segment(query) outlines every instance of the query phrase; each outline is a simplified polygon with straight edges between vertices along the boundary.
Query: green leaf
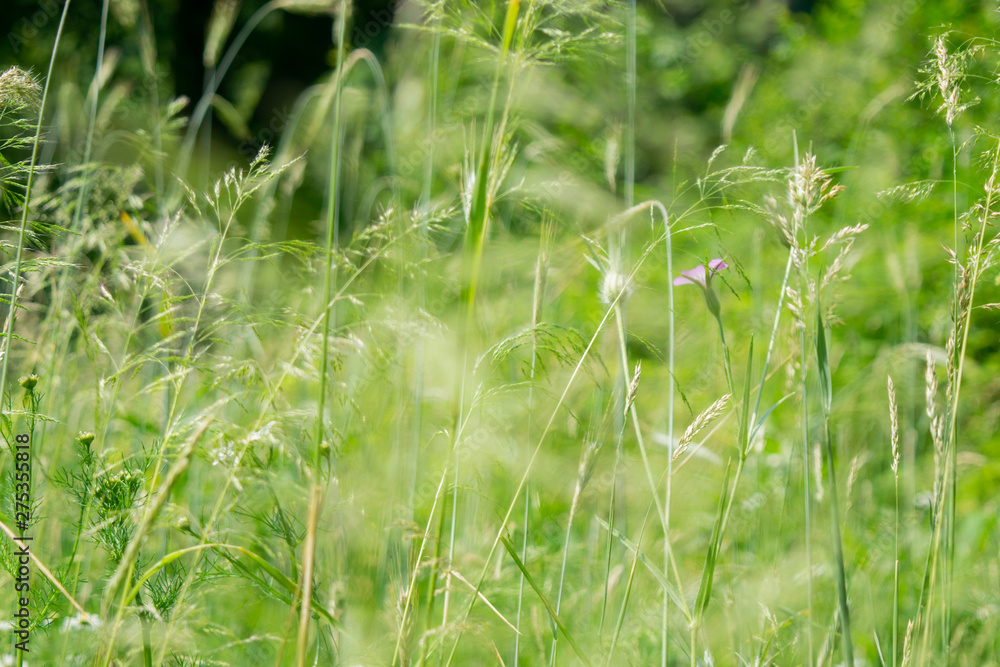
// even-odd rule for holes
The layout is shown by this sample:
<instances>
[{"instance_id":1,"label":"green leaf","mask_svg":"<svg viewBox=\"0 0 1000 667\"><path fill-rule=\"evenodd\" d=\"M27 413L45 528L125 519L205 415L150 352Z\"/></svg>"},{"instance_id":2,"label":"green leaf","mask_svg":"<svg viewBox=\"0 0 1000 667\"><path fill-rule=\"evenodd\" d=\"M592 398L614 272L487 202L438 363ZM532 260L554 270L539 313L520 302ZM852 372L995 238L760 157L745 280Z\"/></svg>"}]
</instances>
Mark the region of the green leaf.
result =
<instances>
[{"instance_id":1,"label":"green leaf","mask_svg":"<svg viewBox=\"0 0 1000 667\"><path fill-rule=\"evenodd\" d=\"M714 576L715 565L721 540L721 530L725 512L725 507L731 468L731 461L728 462L722 491L719 501L716 518L707 554L695 607L694 617L696 625L700 626L709 603Z\"/></svg>"},{"instance_id":2,"label":"green leaf","mask_svg":"<svg viewBox=\"0 0 1000 667\"><path fill-rule=\"evenodd\" d=\"M759 432L768 416L780 405L794 394L791 393L784 396L780 399L764 412L755 425L753 430L750 435L747 442L747 448L753 442L758 432Z\"/></svg>"},{"instance_id":3,"label":"green leaf","mask_svg":"<svg viewBox=\"0 0 1000 667\"><path fill-rule=\"evenodd\" d=\"M843 166L837 167L827 168L822 170L825 175L833 175L851 170L859 168L856 166Z\"/></svg>"},{"instance_id":4,"label":"green leaf","mask_svg":"<svg viewBox=\"0 0 1000 667\"><path fill-rule=\"evenodd\" d=\"M686 619L690 624L691 620L690 612L685 602L674 587L670 584L666 577L645 554L638 550L637 545L598 516L597 521L606 529L610 529L612 534L631 552L638 555L639 560L644 564L674 603L684 614Z\"/></svg>"},{"instance_id":5,"label":"green leaf","mask_svg":"<svg viewBox=\"0 0 1000 667\"><path fill-rule=\"evenodd\" d=\"M520 0L510 0L507 9L505 21L504 38L503 42L502 55L506 55L508 51L513 38L515 29L520 6Z\"/></svg>"},{"instance_id":6,"label":"green leaf","mask_svg":"<svg viewBox=\"0 0 1000 667\"><path fill-rule=\"evenodd\" d=\"M509 540L504 536L500 536L501 542L526 580L535 592L539 599L545 607L555 625L571 645L574 651L583 663L587 665L591 665L589 659L571 635L563 622L557 614L518 556L514 547Z\"/></svg>"},{"instance_id":7,"label":"green leaf","mask_svg":"<svg viewBox=\"0 0 1000 667\"><path fill-rule=\"evenodd\" d=\"M832 401L832 383L829 364L829 360L826 339L825 330L820 305L817 308L817 358L820 381L821 396L825 414L829 415L831 411Z\"/></svg>"},{"instance_id":8,"label":"green leaf","mask_svg":"<svg viewBox=\"0 0 1000 667\"><path fill-rule=\"evenodd\" d=\"M740 453L741 459L744 458L749 450L750 442L748 438L750 414L749 413L749 401L751 384L753 357L753 338L751 335L748 353L746 371L744 378L743 394L740 412L739 427L739 437Z\"/></svg>"},{"instance_id":9,"label":"green leaf","mask_svg":"<svg viewBox=\"0 0 1000 667\"><path fill-rule=\"evenodd\" d=\"M298 590L297 583L289 578L268 562L256 554L240 546L221 543L204 543L172 552L166 555L153 565L141 576L125 598L124 605L130 604L140 592L142 585L161 569L183 555L205 549L212 549L234 564L239 563L225 551L232 550L241 553L272 577L275 583L279 584L294 598ZM339 629L343 629L343 625L327 611L317 599L312 597L310 607L313 612L320 616L333 626Z\"/></svg>"}]
</instances>

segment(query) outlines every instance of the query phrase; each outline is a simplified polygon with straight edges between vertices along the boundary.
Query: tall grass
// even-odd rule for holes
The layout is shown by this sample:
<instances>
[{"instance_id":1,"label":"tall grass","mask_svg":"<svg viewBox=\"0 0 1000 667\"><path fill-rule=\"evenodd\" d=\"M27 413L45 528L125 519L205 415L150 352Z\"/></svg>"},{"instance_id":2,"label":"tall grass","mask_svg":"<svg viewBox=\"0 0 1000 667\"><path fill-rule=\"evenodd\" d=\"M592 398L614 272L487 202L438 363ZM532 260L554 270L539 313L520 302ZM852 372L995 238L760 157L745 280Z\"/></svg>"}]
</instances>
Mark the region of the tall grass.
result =
<instances>
[{"instance_id":1,"label":"tall grass","mask_svg":"<svg viewBox=\"0 0 1000 667\"><path fill-rule=\"evenodd\" d=\"M343 1L276 0L252 7L219 0L206 31L204 89L190 110L159 75L166 38L151 5L104 2L85 81L60 68L62 27L75 8L64 4L44 80L15 67L0 76L0 185L9 222L0 227L8 285L0 375L4 470L20 432L32 441L31 653L0 649L13 664L174 665L246 664L543 665L996 664L997 606L992 451L990 308L994 308L999 142L992 130L969 119L999 50L992 40L934 41L918 90L944 114L945 175L870 193L866 163L848 190L838 184L843 168L820 166L843 148L790 130L779 151L756 152L742 125L765 100L752 91L783 81L783 70L742 62L718 133L734 143L707 155L685 156L683 127L663 138L663 104L673 85L694 85L712 59L693 59L680 69L696 79L678 84L662 62L676 45L654 5L543 0L424 2L398 9L385 60L356 43L370 19ZM237 112L222 96L258 30L276 30L290 11L331 23L330 72L303 90L276 146L226 165L210 117ZM873 259L905 215L947 222L919 228L922 294L906 304L904 345L879 329L890 272ZM13 477L3 477L1 586L14 586L22 543L10 525ZM909 134L872 113L850 127L907 145ZM146 97L130 97L130 71L156 81ZM119 51L115 21L132 30L135 52ZM924 415L911 381L924 362ZM849 160L867 155L859 138L846 136Z\"/></svg>"}]
</instances>

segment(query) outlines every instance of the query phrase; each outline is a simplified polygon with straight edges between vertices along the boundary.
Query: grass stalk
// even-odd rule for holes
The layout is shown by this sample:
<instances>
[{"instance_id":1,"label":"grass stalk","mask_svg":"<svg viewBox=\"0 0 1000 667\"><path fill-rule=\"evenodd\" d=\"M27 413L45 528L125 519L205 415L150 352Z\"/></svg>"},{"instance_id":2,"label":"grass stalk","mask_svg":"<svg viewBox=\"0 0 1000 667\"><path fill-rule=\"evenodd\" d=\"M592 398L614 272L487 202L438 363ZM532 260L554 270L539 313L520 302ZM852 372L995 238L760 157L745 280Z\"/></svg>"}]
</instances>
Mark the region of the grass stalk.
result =
<instances>
[{"instance_id":1,"label":"grass stalk","mask_svg":"<svg viewBox=\"0 0 1000 667\"><path fill-rule=\"evenodd\" d=\"M8 303L8 312L4 325L2 347L2 369L0 369L0 403L3 403L2 398L7 392L7 380L12 349L13 334L17 311L26 233L34 178L38 165L42 126L47 105L47 100L56 59L71 1L67 0L64 4L50 56L49 63L43 87L25 188L15 254L15 262L10 281L11 285ZM19 647L15 652L16 667L22 667L24 660L24 653Z\"/></svg>"},{"instance_id":2,"label":"grass stalk","mask_svg":"<svg viewBox=\"0 0 1000 667\"><path fill-rule=\"evenodd\" d=\"M523 491L533 465L555 422L567 397L597 341L611 318L619 301L622 297L621 291L608 306L573 370L540 435L518 485L499 524L497 534L485 559L476 584L476 594L480 591L484 583L492 561L517 502ZM644 251L642 256L626 279L626 284L632 281L636 273L653 248L661 242L659 238ZM463 631L460 627L445 664L450 665L462 636ZM461 621L466 621L474 608L477 596L473 594L463 613Z\"/></svg>"},{"instance_id":3,"label":"grass stalk","mask_svg":"<svg viewBox=\"0 0 1000 667\"><path fill-rule=\"evenodd\" d=\"M338 246L339 208L339 177L341 153L343 86L345 77L337 75L335 87L334 118L331 130L331 154L327 209L324 272L324 282L321 366L319 374L319 394L317 408L312 471L313 481L309 512L310 531L304 547L302 581L303 600L300 613L296 659L298 667L304 667L306 655L314 557L316 544L315 535L316 525L319 520L322 495L322 447L325 437L326 405L329 365L329 341L336 307L330 305L336 282L336 271L333 261L334 249ZM338 68L344 68L346 50L347 0L341 0L340 7L337 58Z\"/></svg>"},{"instance_id":4,"label":"grass stalk","mask_svg":"<svg viewBox=\"0 0 1000 667\"><path fill-rule=\"evenodd\" d=\"M502 45L497 61L475 175L464 243L463 264L463 277L466 281L462 299L465 311L465 325L460 332L461 339L459 345L463 358L461 374L456 380L453 425L453 435L447 467L451 467L453 475L451 495L451 519L449 535L449 566L441 624L442 631L448 623L451 586L451 566L454 558L458 513L458 497L460 480L461 443L458 436L459 426L465 410L465 382L469 367L470 341L474 323L475 306L486 240L488 235L492 203L491 168L504 140L507 115L506 106L501 124L495 127L495 114L503 70L518 23L520 0L510 0L507 6ZM433 613L438 561L436 557L431 572L428 607L428 620ZM442 513L442 521L439 525L438 550L443 536L444 518ZM513 80L509 86L513 92Z\"/></svg>"},{"instance_id":5,"label":"grass stalk","mask_svg":"<svg viewBox=\"0 0 1000 667\"><path fill-rule=\"evenodd\" d=\"M544 304L550 253L550 247L554 234L554 221L546 215L542 222L539 250L536 265L531 318L532 337L527 404L526 433L529 441L531 437L531 427L534 410L534 387L538 356L538 347L537 328L541 321L542 309ZM526 481L525 488L523 524L523 538L521 550L521 562L528 564L527 552L528 548L531 495L530 476ZM515 637L513 666L518 667L520 652L521 622L525 575L521 573L518 586L518 597L515 627L519 630ZM557 601L556 610L558 614L562 590ZM555 637L553 643L553 656L554 650Z\"/></svg>"},{"instance_id":6,"label":"grass stalk","mask_svg":"<svg viewBox=\"0 0 1000 667\"><path fill-rule=\"evenodd\" d=\"M813 623L812 618L814 612L813 599L813 565L811 544L812 534L812 493L811 486L812 462L810 442L809 397L807 374L806 330L804 326L800 329L799 341L800 357L801 428L803 455L803 528L806 565L806 602L809 614L806 625L808 658L807 667L811 667L814 663Z\"/></svg>"},{"instance_id":7,"label":"grass stalk","mask_svg":"<svg viewBox=\"0 0 1000 667\"><path fill-rule=\"evenodd\" d=\"M331 154L326 223L326 235L324 253L324 278L322 330L321 337L322 345L319 393L317 411L317 421L314 436L313 466L316 474L319 474L322 453L321 446L325 433L325 415L329 358L329 339L333 325L334 312L330 306L331 296L335 289L336 279L333 258L334 248L338 246L339 208L339 182L340 166L343 86L344 80L343 76L337 76L335 86L334 115L331 131ZM347 14L347 0L341 0L340 32L338 39L338 68L343 66L346 50L345 46Z\"/></svg>"},{"instance_id":8,"label":"grass stalk","mask_svg":"<svg viewBox=\"0 0 1000 667\"><path fill-rule=\"evenodd\" d=\"M102 4L95 72L88 93L89 102L87 127L82 162L84 175L78 190L74 206L74 213L70 229L79 230L84 213L86 197L90 183L87 175L90 165L99 102L107 29L107 22L110 0L103 0ZM63 296L70 272L62 271L54 288L53 302L46 319L54 322L52 328L53 334L61 329ZM57 360L62 358L58 335L54 335L45 377L55 379L55 369ZM61 450L61 439L57 444L52 460L59 461ZM42 423L43 438L46 428L46 423ZM45 413L49 412L47 399Z\"/></svg>"},{"instance_id":9,"label":"grass stalk","mask_svg":"<svg viewBox=\"0 0 1000 667\"><path fill-rule=\"evenodd\" d=\"M648 520L649 512L653 507L649 504L639 534L630 567L629 574L624 595L609 650L606 665L609 667L614 664L614 658L615 650L623 628L626 612L633 587L635 575L640 558L640 548L642 539ZM658 497L658 494L654 491L654 497Z\"/></svg>"},{"instance_id":10,"label":"grass stalk","mask_svg":"<svg viewBox=\"0 0 1000 667\"><path fill-rule=\"evenodd\" d=\"M891 667L897 667L898 630L899 624L899 463L900 459L898 411L894 386L891 376L887 376L887 391L889 402L891 437L891 467L894 479L894 567L893 590L893 614L891 636L892 640L891 659Z\"/></svg>"},{"instance_id":11,"label":"grass stalk","mask_svg":"<svg viewBox=\"0 0 1000 667\"><path fill-rule=\"evenodd\" d=\"M192 113L180 150L175 171L183 179L191 160L201 127L210 110L215 94L239 51L255 28L273 11L281 6L283 0L270 0L252 15L237 34L222 58L214 69L210 80ZM168 199L168 203L174 199L173 193Z\"/></svg>"},{"instance_id":12,"label":"grass stalk","mask_svg":"<svg viewBox=\"0 0 1000 667\"><path fill-rule=\"evenodd\" d=\"M316 542L317 528L322 500L322 486L315 483L312 488L312 496L310 501L305 544L303 551L302 579L301 592L302 599L297 640L296 663L298 667L305 667L307 655L308 629L312 606L313 573Z\"/></svg>"},{"instance_id":13,"label":"grass stalk","mask_svg":"<svg viewBox=\"0 0 1000 667\"><path fill-rule=\"evenodd\" d=\"M1000 141L994 147L991 162L991 173L986 185L986 195L979 213L980 226L976 233L973 251L969 255L969 267L956 287L955 299L958 315L953 329L954 347L949 363L949 387L951 399L945 415L946 423L944 434L944 466L940 480L941 492L936 500L931 544L918 613L918 623L923 622L923 633L919 666L925 665L928 656L930 625L929 619L938 564L938 554L941 548L943 525L946 520L954 524L956 507L953 497L958 488L950 488L952 481L957 482L957 416L963 378L968 339L977 285L983 271L985 237L997 198L997 180L1000 175ZM944 653L950 653L950 641L946 636ZM945 601L945 616L947 619L949 603ZM945 547L947 552L948 543L946 538Z\"/></svg>"},{"instance_id":14,"label":"grass stalk","mask_svg":"<svg viewBox=\"0 0 1000 667\"><path fill-rule=\"evenodd\" d=\"M951 413L953 418L948 445L946 449L950 467L950 474L942 487L948 489L944 492L947 500L947 514L945 520L945 567L942 573L944 611L942 645L946 663L950 663L950 639L951 635L953 598L952 585L954 574L956 505L955 500L957 489L957 425L954 419L955 413ZM961 277L960 264L962 255L959 214L957 167L959 152L954 127L949 123L949 134L952 151L952 171L953 249L956 259L954 267L954 281L953 320L957 325L962 316L960 303ZM954 407L957 412L957 402Z\"/></svg>"},{"instance_id":15,"label":"grass stalk","mask_svg":"<svg viewBox=\"0 0 1000 667\"><path fill-rule=\"evenodd\" d=\"M669 384L667 392L667 432L671 442L674 437L674 413L675 367L675 333L673 281L667 280L668 336L667 348L668 380ZM673 558L670 547L671 512L673 469L673 452L668 456L663 504L664 510L663 527L665 532L663 573L664 577L668 576L669 565ZM665 666L670 657L669 644L669 609L667 602L669 595L665 588L664 595L661 628L661 667ZM673 258L672 237L669 221L665 217L664 224L664 238L667 273L668 278L673 276Z\"/></svg>"},{"instance_id":16,"label":"grass stalk","mask_svg":"<svg viewBox=\"0 0 1000 667\"><path fill-rule=\"evenodd\" d=\"M254 429L259 429L270 412L276 408L275 404L280 392L292 373L294 365L305 352L308 342L320 328L325 316L321 314L304 331L290 358L280 365L282 369L277 379L270 385L253 425ZM346 291L377 261L393 248L400 239L396 238L389 241L377 251L372 253L340 286L325 306L328 310L336 303L345 298ZM212 509L201 533L200 539L202 546L210 541L209 537L222 516L227 496L233 484L233 476L226 476ZM196 556L195 562L189 569L175 604L179 606L185 599L194 581L194 574L197 570L198 561ZM164 633L157 659L157 665L162 664L170 635L169 630ZM244 440L240 450L236 452L237 458L243 458L250 441ZM294 581L290 585L294 591Z\"/></svg>"},{"instance_id":17,"label":"grass stalk","mask_svg":"<svg viewBox=\"0 0 1000 667\"><path fill-rule=\"evenodd\" d=\"M834 553L836 582L837 581L839 615L842 634L845 665L854 665L854 657L847 592L847 587L840 527L838 499L830 423L832 403L832 386L825 330L821 311L818 305L816 322L817 342L817 362L819 371L824 427L824 447L827 460L827 476L830 496L831 518L831 536Z\"/></svg>"},{"instance_id":18,"label":"grass stalk","mask_svg":"<svg viewBox=\"0 0 1000 667\"><path fill-rule=\"evenodd\" d=\"M0 367L0 396L6 391L13 332L18 305L18 295L22 271L25 241L34 179L38 164L38 156L41 144L41 133L50 85L56 59L71 1L66 0L60 18L51 53L41 99L29 166L16 247L14 267L12 271L8 313L4 326L2 346L3 363Z\"/></svg>"}]
</instances>

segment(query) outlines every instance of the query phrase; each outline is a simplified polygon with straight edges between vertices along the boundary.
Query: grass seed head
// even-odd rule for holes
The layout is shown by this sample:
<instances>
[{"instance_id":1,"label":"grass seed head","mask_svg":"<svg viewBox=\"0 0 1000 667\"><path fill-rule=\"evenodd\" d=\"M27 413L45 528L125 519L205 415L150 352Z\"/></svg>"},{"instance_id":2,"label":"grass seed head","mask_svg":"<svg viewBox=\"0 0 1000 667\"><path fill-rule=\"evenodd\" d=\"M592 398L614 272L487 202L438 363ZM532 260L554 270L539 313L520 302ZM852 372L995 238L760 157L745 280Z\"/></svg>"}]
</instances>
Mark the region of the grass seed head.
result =
<instances>
[{"instance_id":1,"label":"grass seed head","mask_svg":"<svg viewBox=\"0 0 1000 667\"><path fill-rule=\"evenodd\" d=\"M899 448L899 434L898 413L896 397L893 382L891 376L887 377L887 385L889 404L891 431L891 448L892 458L891 467L895 477L898 479L898 466L900 457Z\"/></svg>"},{"instance_id":2,"label":"grass seed head","mask_svg":"<svg viewBox=\"0 0 1000 667\"><path fill-rule=\"evenodd\" d=\"M9 106L15 108L29 110L38 110L41 100L41 87L33 78L29 72L19 67L14 66L6 70L0 77L0 106Z\"/></svg>"},{"instance_id":3,"label":"grass seed head","mask_svg":"<svg viewBox=\"0 0 1000 667\"><path fill-rule=\"evenodd\" d=\"M725 410L728 403L731 398L731 394L726 394L712 404L704 411L698 415L685 431L678 442L673 454L673 458L675 459L685 452L698 434L706 425L721 415Z\"/></svg>"}]
</instances>

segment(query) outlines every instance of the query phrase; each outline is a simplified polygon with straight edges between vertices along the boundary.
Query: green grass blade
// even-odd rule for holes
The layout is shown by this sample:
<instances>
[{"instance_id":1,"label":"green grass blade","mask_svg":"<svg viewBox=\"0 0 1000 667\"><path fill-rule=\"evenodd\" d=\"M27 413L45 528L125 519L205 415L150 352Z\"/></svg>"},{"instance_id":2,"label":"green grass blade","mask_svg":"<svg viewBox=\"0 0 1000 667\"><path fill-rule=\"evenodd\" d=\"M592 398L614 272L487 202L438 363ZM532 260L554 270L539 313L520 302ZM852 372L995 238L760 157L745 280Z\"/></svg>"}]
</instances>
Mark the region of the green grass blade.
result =
<instances>
[{"instance_id":1,"label":"green grass blade","mask_svg":"<svg viewBox=\"0 0 1000 667\"><path fill-rule=\"evenodd\" d=\"M520 7L520 0L511 0L508 5L505 20L504 37L502 51L502 57L505 57L508 52L514 35Z\"/></svg>"},{"instance_id":2,"label":"green grass blade","mask_svg":"<svg viewBox=\"0 0 1000 667\"><path fill-rule=\"evenodd\" d=\"M831 412L832 402L832 382L829 364L829 359L824 325L821 308L817 308L817 321L816 326L817 344L817 358L820 383L821 398L824 410L827 415Z\"/></svg>"},{"instance_id":3,"label":"green grass blade","mask_svg":"<svg viewBox=\"0 0 1000 667\"><path fill-rule=\"evenodd\" d=\"M754 440L769 415L779 406L788 399L792 397L795 394L787 394L776 402L761 415L754 426L753 431L751 432L747 442L748 447Z\"/></svg>"},{"instance_id":4,"label":"green grass blade","mask_svg":"<svg viewBox=\"0 0 1000 667\"><path fill-rule=\"evenodd\" d=\"M636 544L598 516L597 521L606 529L610 529L612 534L616 538L633 554L638 553L638 558L646 567L674 603L684 614L689 624L692 619L690 610L686 602L678 592L676 588L672 586L665 576L646 555L641 552Z\"/></svg>"},{"instance_id":5,"label":"green grass blade","mask_svg":"<svg viewBox=\"0 0 1000 667\"><path fill-rule=\"evenodd\" d=\"M754 349L753 342L753 338L751 335L747 359L746 372L744 378L743 396L739 409L739 437L738 441L740 448L740 455L741 459L745 459L750 447L750 442L748 437L750 425L749 424L751 417L749 410L750 405L749 400L752 383L752 375L753 353Z\"/></svg>"},{"instance_id":6,"label":"green grass blade","mask_svg":"<svg viewBox=\"0 0 1000 667\"><path fill-rule=\"evenodd\" d=\"M718 505L716 518L706 557L694 611L694 625L700 626L710 600L716 562L721 539L722 524L724 519L727 493L728 494L731 465L731 460L727 465L724 482Z\"/></svg>"},{"instance_id":7,"label":"green grass blade","mask_svg":"<svg viewBox=\"0 0 1000 667\"><path fill-rule=\"evenodd\" d=\"M528 571L520 559L514 546L506 536L501 536L499 539L519 570L534 591L545 608L554 624L570 644L574 651L583 663L589 666L591 662L569 631Z\"/></svg>"},{"instance_id":8,"label":"green grass blade","mask_svg":"<svg viewBox=\"0 0 1000 667\"><path fill-rule=\"evenodd\" d=\"M619 639L623 625L634 582L635 574L639 560L638 556L640 552L637 548L633 557L625 592L608 655L606 664L610 667L613 663L615 648ZM647 524L650 510L654 507L651 502L648 507L640 530L639 539L640 545Z\"/></svg>"}]
</instances>

